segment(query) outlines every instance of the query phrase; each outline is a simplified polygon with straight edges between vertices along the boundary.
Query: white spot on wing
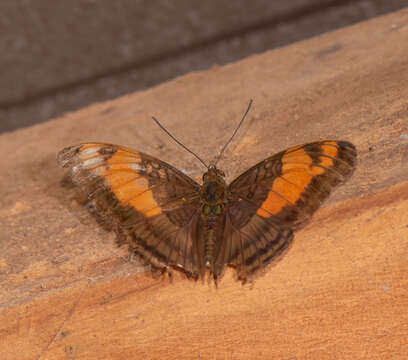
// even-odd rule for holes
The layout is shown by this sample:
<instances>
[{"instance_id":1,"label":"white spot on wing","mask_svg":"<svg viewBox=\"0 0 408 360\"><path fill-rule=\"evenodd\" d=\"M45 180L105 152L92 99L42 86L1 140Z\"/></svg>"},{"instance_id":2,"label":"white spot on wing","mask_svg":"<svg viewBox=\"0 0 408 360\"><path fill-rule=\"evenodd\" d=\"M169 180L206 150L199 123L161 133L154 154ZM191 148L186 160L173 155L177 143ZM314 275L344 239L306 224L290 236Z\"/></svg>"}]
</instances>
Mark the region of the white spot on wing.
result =
<instances>
[{"instance_id":1,"label":"white spot on wing","mask_svg":"<svg viewBox=\"0 0 408 360\"><path fill-rule=\"evenodd\" d=\"M88 148L82 151L82 155L92 155L98 152L99 150L99 148Z\"/></svg>"},{"instance_id":2,"label":"white spot on wing","mask_svg":"<svg viewBox=\"0 0 408 360\"><path fill-rule=\"evenodd\" d=\"M103 161L103 159L99 158L90 158L92 159L88 159L82 162L82 166L85 167L89 167L94 165L101 164Z\"/></svg>"},{"instance_id":3,"label":"white spot on wing","mask_svg":"<svg viewBox=\"0 0 408 360\"><path fill-rule=\"evenodd\" d=\"M94 169L93 168L93 172L95 175L99 175L99 176L103 175L109 171L109 167L107 166L103 167L98 167Z\"/></svg>"},{"instance_id":4,"label":"white spot on wing","mask_svg":"<svg viewBox=\"0 0 408 360\"><path fill-rule=\"evenodd\" d=\"M146 171L146 167L142 165L138 164L132 164L131 163L130 168L136 171Z\"/></svg>"}]
</instances>

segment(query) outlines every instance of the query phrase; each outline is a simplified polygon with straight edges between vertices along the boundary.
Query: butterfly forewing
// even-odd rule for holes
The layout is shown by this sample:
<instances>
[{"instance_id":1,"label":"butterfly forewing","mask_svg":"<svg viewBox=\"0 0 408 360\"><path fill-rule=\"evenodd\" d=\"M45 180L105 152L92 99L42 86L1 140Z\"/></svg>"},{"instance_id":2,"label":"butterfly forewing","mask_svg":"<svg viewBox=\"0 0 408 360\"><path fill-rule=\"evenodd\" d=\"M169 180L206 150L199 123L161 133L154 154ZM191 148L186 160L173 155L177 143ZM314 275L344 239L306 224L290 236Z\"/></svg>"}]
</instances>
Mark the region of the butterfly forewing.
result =
<instances>
[{"instance_id":1,"label":"butterfly forewing","mask_svg":"<svg viewBox=\"0 0 408 360\"><path fill-rule=\"evenodd\" d=\"M342 141L320 141L290 148L260 162L241 175L230 184L229 191L236 198L245 200L255 205L257 214L265 218L274 217L292 228L296 228L304 224L328 196L335 186L347 180L355 169L356 155L355 147L351 143Z\"/></svg>"},{"instance_id":2,"label":"butterfly forewing","mask_svg":"<svg viewBox=\"0 0 408 360\"><path fill-rule=\"evenodd\" d=\"M128 148L110 144L98 143L87 143L66 148L59 153L58 159L62 166L71 168L71 180L85 192L99 216L111 223L113 227L129 245L130 249L155 266L162 268L170 266L183 268L189 274L197 276L198 255L193 253L196 247L194 243L194 227L198 226L200 211L199 184L173 167L155 158Z\"/></svg>"}]
</instances>

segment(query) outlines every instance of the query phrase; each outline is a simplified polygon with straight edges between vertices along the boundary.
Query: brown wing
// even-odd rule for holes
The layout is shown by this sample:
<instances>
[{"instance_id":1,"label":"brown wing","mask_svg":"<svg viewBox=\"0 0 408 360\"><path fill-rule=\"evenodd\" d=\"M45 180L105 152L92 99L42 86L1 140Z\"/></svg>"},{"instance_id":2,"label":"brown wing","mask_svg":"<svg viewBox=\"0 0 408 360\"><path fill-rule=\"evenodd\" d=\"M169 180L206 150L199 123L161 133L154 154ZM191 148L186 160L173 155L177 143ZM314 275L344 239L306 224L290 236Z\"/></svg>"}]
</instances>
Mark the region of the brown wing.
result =
<instances>
[{"instance_id":1,"label":"brown wing","mask_svg":"<svg viewBox=\"0 0 408 360\"><path fill-rule=\"evenodd\" d=\"M170 266L184 270L188 275L197 276L200 270L197 246L194 239L200 216L199 184L173 167L155 158L131 149L116 145L100 143L85 143L66 148L58 154L58 161L64 167L70 168L70 173L73 183L77 185L85 192L97 214L115 229L122 240L128 244L131 250L156 267L164 269Z\"/></svg>"},{"instance_id":2,"label":"brown wing","mask_svg":"<svg viewBox=\"0 0 408 360\"><path fill-rule=\"evenodd\" d=\"M288 246L293 237L292 230L301 227L319 207L335 186L347 180L351 175L355 167L357 153L353 144L343 141L320 141L290 148L262 161L242 174L229 185L229 192L231 199L227 211L225 242L219 252L219 263L226 262L238 268L239 278L245 279L268 264Z\"/></svg>"},{"instance_id":3,"label":"brown wing","mask_svg":"<svg viewBox=\"0 0 408 360\"><path fill-rule=\"evenodd\" d=\"M293 238L293 233L291 229L274 218L267 219L257 215L257 207L250 202L242 199L233 201L229 204L226 210L224 233L223 231L223 241L217 241L218 247L215 253L217 254L214 266L214 274L216 279L221 275L226 264L235 267L238 273L238 278L244 283L249 279L251 279L253 274L263 269L287 249Z\"/></svg>"}]
</instances>

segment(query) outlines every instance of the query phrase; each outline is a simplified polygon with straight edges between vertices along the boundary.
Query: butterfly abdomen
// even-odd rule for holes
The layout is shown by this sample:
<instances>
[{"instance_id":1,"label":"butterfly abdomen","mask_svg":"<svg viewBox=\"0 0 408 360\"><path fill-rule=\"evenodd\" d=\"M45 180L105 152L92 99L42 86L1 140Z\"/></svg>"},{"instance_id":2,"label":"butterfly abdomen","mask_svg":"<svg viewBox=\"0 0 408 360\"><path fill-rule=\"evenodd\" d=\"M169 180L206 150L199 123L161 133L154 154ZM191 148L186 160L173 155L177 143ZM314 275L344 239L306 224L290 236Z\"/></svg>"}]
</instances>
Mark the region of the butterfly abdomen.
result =
<instances>
[{"instance_id":1,"label":"butterfly abdomen","mask_svg":"<svg viewBox=\"0 0 408 360\"><path fill-rule=\"evenodd\" d=\"M206 240L205 249L205 262L206 266L208 266L213 263L214 258L214 254L215 236L215 230L216 229L212 228L208 230L208 236Z\"/></svg>"}]
</instances>

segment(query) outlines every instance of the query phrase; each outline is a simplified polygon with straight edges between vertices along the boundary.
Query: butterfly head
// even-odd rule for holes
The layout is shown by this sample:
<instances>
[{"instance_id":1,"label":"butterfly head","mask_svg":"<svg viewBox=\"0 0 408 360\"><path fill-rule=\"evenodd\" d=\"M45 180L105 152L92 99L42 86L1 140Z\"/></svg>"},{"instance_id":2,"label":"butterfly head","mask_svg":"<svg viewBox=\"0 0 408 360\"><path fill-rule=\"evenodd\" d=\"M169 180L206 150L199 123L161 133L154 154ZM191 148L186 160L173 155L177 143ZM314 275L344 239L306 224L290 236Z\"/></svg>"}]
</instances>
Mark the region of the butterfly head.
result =
<instances>
[{"instance_id":1,"label":"butterfly head","mask_svg":"<svg viewBox=\"0 0 408 360\"><path fill-rule=\"evenodd\" d=\"M225 173L221 170L216 167L216 166L211 164L211 165L208 166L207 170L208 171L203 174L203 183L211 181L216 181L221 178L223 180L225 176Z\"/></svg>"}]
</instances>

